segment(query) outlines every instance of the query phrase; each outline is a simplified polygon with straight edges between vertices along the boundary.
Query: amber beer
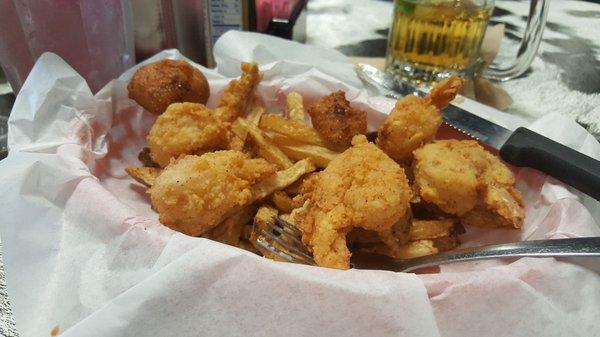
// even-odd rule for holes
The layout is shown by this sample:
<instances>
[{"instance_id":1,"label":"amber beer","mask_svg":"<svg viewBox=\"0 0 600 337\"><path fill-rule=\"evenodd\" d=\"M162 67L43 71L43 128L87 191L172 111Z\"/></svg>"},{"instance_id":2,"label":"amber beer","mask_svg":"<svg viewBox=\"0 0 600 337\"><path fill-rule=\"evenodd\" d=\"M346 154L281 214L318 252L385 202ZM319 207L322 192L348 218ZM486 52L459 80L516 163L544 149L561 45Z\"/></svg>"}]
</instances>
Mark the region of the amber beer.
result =
<instances>
[{"instance_id":1,"label":"amber beer","mask_svg":"<svg viewBox=\"0 0 600 337\"><path fill-rule=\"evenodd\" d=\"M417 82L434 80L445 77L451 74L467 74L473 70L479 58L479 51L492 8L473 4L470 0L431 0L427 1L417 0L396 0L394 18L388 40L388 47L386 67L390 71L403 77Z\"/></svg>"}]
</instances>

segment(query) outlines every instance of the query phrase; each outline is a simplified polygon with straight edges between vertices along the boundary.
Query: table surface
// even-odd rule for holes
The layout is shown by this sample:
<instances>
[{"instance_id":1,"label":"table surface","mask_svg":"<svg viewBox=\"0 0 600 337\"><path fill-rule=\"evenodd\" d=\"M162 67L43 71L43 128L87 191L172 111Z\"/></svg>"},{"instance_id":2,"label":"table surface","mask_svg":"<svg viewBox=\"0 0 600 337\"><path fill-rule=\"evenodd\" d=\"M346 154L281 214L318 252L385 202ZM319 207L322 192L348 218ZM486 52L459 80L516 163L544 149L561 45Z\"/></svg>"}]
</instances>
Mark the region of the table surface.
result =
<instances>
[{"instance_id":1,"label":"table surface","mask_svg":"<svg viewBox=\"0 0 600 337\"><path fill-rule=\"evenodd\" d=\"M600 25L600 4L580 1L554 0L551 5L544 37L537 56L531 67L522 77L500 84L515 100L508 112L532 120L550 112L561 113L574 119L587 128L591 133L600 139L600 35L597 30ZM307 28L307 43L337 49L350 56L361 57L384 57L386 48L386 41L393 5L391 0L311 0L308 7ZM518 41L525 24L529 1L498 0L490 22L506 24L506 32L499 58L505 58L514 55ZM13 337L18 335L12 317L6 290L3 266L0 259L0 336ZM12 102L12 98L0 91L0 102ZM0 104L0 114L8 115L5 104ZM369 60L381 64L382 60Z\"/></svg>"},{"instance_id":2,"label":"table surface","mask_svg":"<svg viewBox=\"0 0 600 337\"><path fill-rule=\"evenodd\" d=\"M513 103L508 112L532 121L549 113L559 113L573 118L600 140L600 35L597 30L600 25L600 4L594 2L554 0L551 4L547 24L538 53L529 70L519 78L499 84L513 98ZM308 5L307 32L307 43L336 49L349 56L381 58L385 56L387 37L392 17L393 2L378 0L311 0ZM505 35L497 60L503 61L510 60L516 53L526 23L529 1L497 0L490 24L505 24Z\"/></svg>"}]
</instances>

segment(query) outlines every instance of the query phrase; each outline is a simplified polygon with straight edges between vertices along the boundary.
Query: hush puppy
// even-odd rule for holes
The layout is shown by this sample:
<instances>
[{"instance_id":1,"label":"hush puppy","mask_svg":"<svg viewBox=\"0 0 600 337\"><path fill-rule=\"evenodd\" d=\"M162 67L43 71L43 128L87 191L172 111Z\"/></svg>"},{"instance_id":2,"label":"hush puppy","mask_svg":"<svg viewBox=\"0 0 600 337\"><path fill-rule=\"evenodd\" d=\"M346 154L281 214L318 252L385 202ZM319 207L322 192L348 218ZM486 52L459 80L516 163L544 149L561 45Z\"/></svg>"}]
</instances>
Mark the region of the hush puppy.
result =
<instances>
[{"instance_id":1,"label":"hush puppy","mask_svg":"<svg viewBox=\"0 0 600 337\"><path fill-rule=\"evenodd\" d=\"M338 91L322 98L308 108L308 114L310 115L313 126L326 141L335 146L344 149L350 147L352 139L355 135L366 133L367 124L366 119L366 112L351 107L349 103L346 99L344 91Z\"/></svg>"},{"instance_id":2,"label":"hush puppy","mask_svg":"<svg viewBox=\"0 0 600 337\"><path fill-rule=\"evenodd\" d=\"M162 114L170 104L181 102L189 102L205 104L210 96L210 91L208 82L204 75L198 70L185 61L165 59L142 66L136 72L132 78L128 86L129 97L153 114Z\"/></svg>"}]
</instances>

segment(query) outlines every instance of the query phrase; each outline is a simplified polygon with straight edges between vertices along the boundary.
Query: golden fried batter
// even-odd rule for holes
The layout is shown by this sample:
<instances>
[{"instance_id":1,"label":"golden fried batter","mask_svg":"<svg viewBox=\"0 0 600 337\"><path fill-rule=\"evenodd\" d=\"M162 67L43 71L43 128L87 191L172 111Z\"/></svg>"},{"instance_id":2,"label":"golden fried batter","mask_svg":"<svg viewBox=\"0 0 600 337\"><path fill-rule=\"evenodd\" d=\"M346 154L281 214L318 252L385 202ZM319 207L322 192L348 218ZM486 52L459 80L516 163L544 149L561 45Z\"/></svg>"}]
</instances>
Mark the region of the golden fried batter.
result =
<instances>
[{"instance_id":1,"label":"golden fried batter","mask_svg":"<svg viewBox=\"0 0 600 337\"><path fill-rule=\"evenodd\" d=\"M249 102L256 87L262 79L262 74L259 72L257 63L242 63L241 67L242 73L240 79L230 81L228 88L226 88L221 97L218 106L215 111L217 115L221 120L231 122L235 121L235 119L244 115Z\"/></svg>"},{"instance_id":2,"label":"golden fried batter","mask_svg":"<svg viewBox=\"0 0 600 337\"><path fill-rule=\"evenodd\" d=\"M168 165L171 158L176 158L180 155L200 153L207 151L226 148L228 142L229 124L216 118L213 113L202 104L192 103L176 103L169 106L165 112L157 118L147 137L150 149L150 155L153 161L164 167Z\"/></svg>"},{"instance_id":3,"label":"golden fried batter","mask_svg":"<svg viewBox=\"0 0 600 337\"><path fill-rule=\"evenodd\" d=\"M233 246L239 246L244 226L251 223L257 210L256 207L251 206L247 206L236 212L227 218L217 226L206 232L202 236L202 237Z\"/></svg>"},{"instance_id":4,"label":"golden fried batter","mask_svg":"<svg viewBox=\"0 0 600 337\"><path fill-rule=\"evenodd\" d=\"M463 86L465 82L463 78L453 76L437 84L433 87L429 93L425 98L433 105L440 110L446 108L451 101L455 98L457 94Z\"/></svg>"},{"instance_id":5,"label":"golden fried batter","mask_svg":"<svg viewBox=\"0 0 600 337\"><path fill-rule=\"evenodd\" d=\"M320 99L308 108L308 114L310 115L313 126L326 141L337 147L345 149L351 146L352 138L356 135L361 134L365 134L367 125L366 118L366 112L351 107L349 103L346 99L344 91L337 91Z\"/></svg>"},{"instance_id":6,"label":"golden fried batter","mask_svg":"<svg viewBox=\"0 0 600 337\"><path fill-rule=\"evenodd\" d=\"M173 229L192 236L198 236L215 227L225 219L253 201L251 186L275 174L277 168L263 159L250 159L241 152L233 151L217 151L200 156L188 155L175 160L164 169L149 191L152 204L159 214L160 222Z\"/></svg>"},{"instance_id":7,"label":"golden fried batter","mask_svg":"<svg viewBox=\"0 0 600 337\"><path fill-rule=\"evenodd\" d=\"M415 159L414 166L415 185L420 195L423 200L434 204L447 213L461 216L463 224L485 227L506 227L521 228L524 218L521 194L514 187L515 179L512 173L500 159L488 152L475 141L439 140L424 146L414 152Z\"/></svg>"},{"instance_id":8,"label":"golden fried batter","mask_svg":"<svg viewBox=\"0 0 600 337\"><path fill-rule=\"evenodd\" d=\"M325 170L306 180L302 188L306 202L304 206L293 212L294 221L303 232L303 240L312 251L317 265L342 269L349 268L350 252L346 245L346 235L354 226L377 232L382 240L397 249L399 244L394 241L393 226L404 218L408 211L411 194L407 179L403 169L373 144L368 142L363 135L353 137L353 146L332 160Z\"/></svg>"},{"instance_id":9,"label":"golden fried batter","mask_svg":"<svg viewBox=\"0 0 600 337\"><path fill-rule=\"evenodd\" d=\"M399 162L407 162L412 159L413 151L434 139L439 127L442 123L441 110L447 106L463 85L464 80L458 77L451 77L433 87L429 94L423 98L410 95L398 101L388 117L378 131L377 145L393 159Z\"/></svg>"},{"instance_id":10,"label":"golden fried batter","mask_svg":"<svg viewBox=\"0 0 600 337\"><path fill-rule=\"evenodd\" d=\"M243 114L247 103L252 97L254 88L261 79L256 63L242 63L242 75L240 79L232 80L222 96L218 107L215 111L211 111L202 104L183 103L171 105L165 113L158 118L152 127L147 138L150 146L150 157L162 167L166 167L171 159L183 154L199 154L209 151L225 149L229 146L231 124L237 117Z\"/></svg>"},{"instance_id":11,"label":"golden fried batter","mask_svg":"<svg viewBox=\"0 0 600 337\"><path fill-rule=\"evenodd\" d=\"M132 78L128 86L129 98L133 99L140 105L153 114L160 114L164 112L170 104L180 102L192 102L205 104L210 96L210 89L207 80L203 74L198 70L185 61L165 59L142 66L136 72Z\"/></svg>"},{"instance_id":12,"label":"golden fried batter","mask_svg":"<svg viewBox=\"0 0 600 337\"><path fill-rule=\"evenodd\" d=\"M481 199L475 208L460 218L462 224L480 227L511 227L516 229L521 228L525 217L523 206L522 197L520 193L514 186L515 182L515 178L513 174L499 158L486 151L477 143L477 147L466 148L462 151L465 158L472 163L477 169L479 173L479 180L478 191Z\"/></svg>"},{"instance_id":13,"label":"golden fried batter","mask_svg":"<svg viewBox=\"0 0 600 337\"><path fill-rule=\"evenodd\" d=\"M437 206L443 211L450 214L460 215L466 213L476 205L478 198L477 188L478 184L478 174L476 168L456 149L462 146L471 146L471 142L447 141L436 141L414 151L415 159L413 163L414 167L415 185L422 199Z\"/></svg>"}]
</instances>

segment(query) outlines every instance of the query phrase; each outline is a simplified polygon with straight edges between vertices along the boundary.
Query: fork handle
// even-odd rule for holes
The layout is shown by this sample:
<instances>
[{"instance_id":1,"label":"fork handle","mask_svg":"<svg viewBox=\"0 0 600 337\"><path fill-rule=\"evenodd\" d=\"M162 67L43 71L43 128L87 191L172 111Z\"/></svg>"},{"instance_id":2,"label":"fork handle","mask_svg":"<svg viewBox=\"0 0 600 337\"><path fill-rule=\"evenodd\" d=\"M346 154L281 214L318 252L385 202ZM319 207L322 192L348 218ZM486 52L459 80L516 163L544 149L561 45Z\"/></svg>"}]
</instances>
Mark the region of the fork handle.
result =
<instances>
[{"instance_id":1,"label":"fork handle","mask_svg":"<svg viewBox=\"0 0 600 337\"><path fill-rule=\"evenodd\" d=\"M394 271L401 271L405 272L421 268L459 262L500 258L531 257L600 257L600 237L587 237L585 238L576 238L545 240L537 240L469 248L457 250L405 260L396 260L389 258L382 262L380 254L378 257L380 264L378 268ZM360 264L366 267L366 262L374 257L362 256L357 256L358 260L354 264L361 268Z\"/></svg>"}]
</instances>

